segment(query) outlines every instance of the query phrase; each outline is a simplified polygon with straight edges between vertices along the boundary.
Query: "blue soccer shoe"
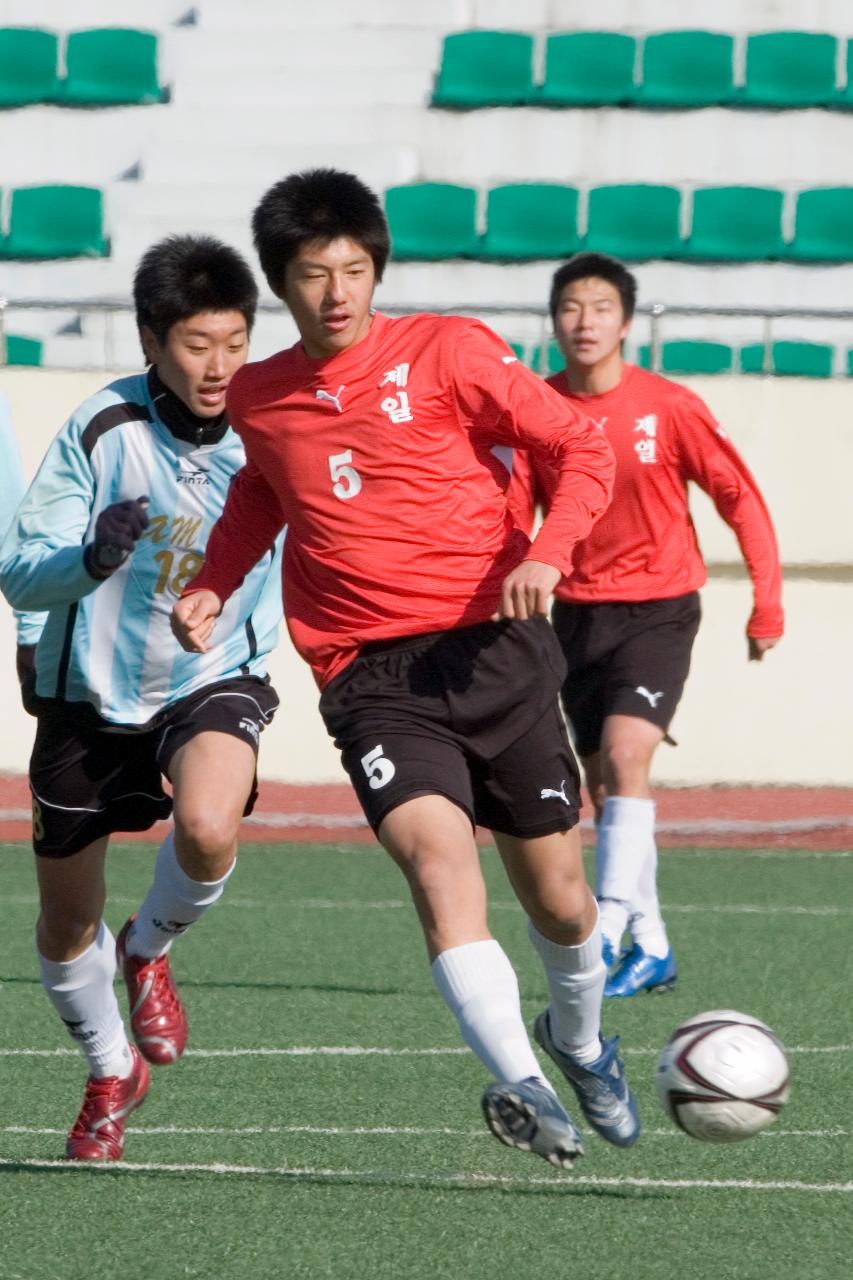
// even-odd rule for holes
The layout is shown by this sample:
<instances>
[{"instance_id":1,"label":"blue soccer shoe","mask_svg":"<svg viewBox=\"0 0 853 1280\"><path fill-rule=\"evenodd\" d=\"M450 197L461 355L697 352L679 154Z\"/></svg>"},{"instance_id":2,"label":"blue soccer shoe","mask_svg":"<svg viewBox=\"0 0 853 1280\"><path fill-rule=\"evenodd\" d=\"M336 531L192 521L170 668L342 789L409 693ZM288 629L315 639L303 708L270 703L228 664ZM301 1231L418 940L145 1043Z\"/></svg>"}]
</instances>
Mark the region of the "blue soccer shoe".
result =
<instances>
[{"instance_id":1,"label":"blue soccer shoe","mask_svg":"<svg viewBox=\"0 0 853 1280\"><path fill-rule=\"evenodd\" d=\"M662 993L673 989L678 978L673 952L671 946L664 957L655 957L645 952L637 942L622 957L613 973L607 979L603 994L605 998L631 997L644 991Z\"/></svg>"},{"instance_id":2,"label":"blue soccer shoe","mask_svg":"<svg viewBox=\"0 0 853 1280\"><path fill-rule=\"evenodd\" d=\"M618 1054L618 1036L607 1040L601 1037L602 1053L590 1064L579 1064L573 1057L555 1045L551 1035L549 1010L545 1010L536 1020L534 1034L536 1041L556 1064L574 1090L584 1116L592 1128L606 1141L620 1147L628 1147L636 1141L641 1131L636 1102L624 1076L624 1069Z\"/></svg>"},{"instance_id":3,"label":"blue soccer shoe","mask_svg":"<svg viewBox=\"0 0 853 1280\"><path fill-rule=\"evenodd\" d=\"M577 1157L584 1155L581 1134L557 1098L540 1078L530 1077L517 1083L497 1082L489 1085L484 1091L481 1104L486 1122L492 1133L506 1145L542 1156L552 1164L569 1170Z\"/></svg>"}]
</instances>

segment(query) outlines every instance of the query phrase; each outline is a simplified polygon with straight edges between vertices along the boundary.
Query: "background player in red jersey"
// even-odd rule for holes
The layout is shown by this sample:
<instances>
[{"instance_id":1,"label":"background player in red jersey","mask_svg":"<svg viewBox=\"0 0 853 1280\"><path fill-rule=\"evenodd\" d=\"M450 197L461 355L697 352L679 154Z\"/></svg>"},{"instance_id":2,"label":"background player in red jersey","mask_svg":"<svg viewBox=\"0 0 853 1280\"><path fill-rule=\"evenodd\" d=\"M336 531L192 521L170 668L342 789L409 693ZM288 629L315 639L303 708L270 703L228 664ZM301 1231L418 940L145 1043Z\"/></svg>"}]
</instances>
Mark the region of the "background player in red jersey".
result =
<instances>
[{"instance_id":1,"label":"background player in red jersey","mask_svg":"<svg viewBox=\"0 0 853 1280\"><path fill-rule=\"evenodd\" d=\"M552 590L569 566L572 547L606 506L614 467L609 447L586 419L516 360L504 342L475 320L421 315L394 320L372 311L372 297L390 250L384 213L375 195L351 174L320 170L289 177L266 193L254 215L255 244L270 287L289 305L302 337L294 347L246 369L229 387L229 414L245 444L248 459L208 544L205 567L175 610L175 629L187 649L206 650L223 602L286 520L284 596L290 634L322 687L320 707L374 831L407 878L425 935L434 979L468 1043L495 1079L482 1096L487 1122L500 1140L568 1167L581 1149L579 1133L543 1076L525 1031L515 971L488 929L485 891L474 834L475 821L490 827L530 925L530 938L545 967L552 1002L536 1021L536 1037L574 1088L588 1122L609 1142L626 1147L639 1135L638 1119L613 1040L603 1041L599 1028L604 975L595 901L584 879L578 830L578 775L559 712L558 693L565 665L545 613ZM513 448L542 451L555 475L551 510L532 546L512 520L505 499Z\"/></svg>"},{"instance_id":2,"label":"background player in red jersey","mask_svg":"<svg viewBox=\"0 0 853 1280\"><path fill-rule=\"evenodd\" d=\"M772 523L754 479L704 402L688 389L623 361L622 350L636 303L636 280L623 264L604 255L580 253L554 273L549 310L567 368L546 381L589 417L615 450L617 471L611 506L574 551L572 569L557 587L552 616L569 668L561 695L597 813L597 894L607 964L617 963L606 984L604 996L626 996L674 985L677 968L659 908L656 885L655 808L649 785L650 766L657 746L665 737L684 685L700 617L698 589L707 578L688 508L688 482L694 481L711 496L721 516L735 532L753 583L754 607L746 627L749 659L758 661L782 636L781 571ZM531 453L532 493L548 511L557 482L545 459ZM633 945L620 955L621 936L630 925Z\"/></svg>"}]
</instances>

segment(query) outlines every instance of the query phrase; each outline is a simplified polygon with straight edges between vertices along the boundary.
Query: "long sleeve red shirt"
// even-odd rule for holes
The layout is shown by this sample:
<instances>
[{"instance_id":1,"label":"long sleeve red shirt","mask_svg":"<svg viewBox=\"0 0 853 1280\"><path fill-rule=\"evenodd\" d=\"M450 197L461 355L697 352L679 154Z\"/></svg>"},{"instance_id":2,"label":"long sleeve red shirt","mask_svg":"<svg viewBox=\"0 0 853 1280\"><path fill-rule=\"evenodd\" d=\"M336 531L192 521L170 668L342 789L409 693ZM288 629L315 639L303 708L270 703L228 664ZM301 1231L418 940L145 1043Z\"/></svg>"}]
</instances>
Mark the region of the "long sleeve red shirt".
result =
<instances>
[{"instance_id":1,"label":"long sleeve red shirt","mask_svg":"<svg viewBox=\"0 0 853 1280\"><path fill-rule=\"evenodd\" d=\"M754 638L779 637L783 630L780 559L771 519L754 478L704 402L688 388L626 363L618 386L601 395L572 394L563 371L546 380L565 400L587 415L610 444L616 457L616 477L611 505L573 550L571 570L557 587L557 597L568 602L635 601L671 598L700 588L707 576L688 505L688 482L693 481L709 494L722 518L734 531L753 583L754 606L746 631ZM529 463L532 476L525 485L523 469L516 467L512 496L523 528L537 498L548 511L555 491L555 478L546 459L531 453Z\"/></svg>"},{"instance_id":2,"label":"long sleeve red shirt","mask_svg":"<svg viewBox=\"0 0 853 1280\"><path fill-rule=\"evenodd\" d=\"M503 579L522 559L536 559L568 572L574 547L607 505L615 472L611 448L585 416L517 361L503 341L478 322L457 317L411 316L393 320L377 313L364 340L328 359L310 359L299 344L262 362L247 365L232 379L228 399L229 420L244 442L248 463L233 482L226 506L208 541L204 567L190 589L209 588L226 600L286 522L283 583L285 614L295 647L310 664L321 688L354 659L363 643L473 624L487 619L498 609ZM510 515L505 496L515 449L529 450L547 459L551 497L549 514L532 545Z\"/></svg>"}]
</instances>

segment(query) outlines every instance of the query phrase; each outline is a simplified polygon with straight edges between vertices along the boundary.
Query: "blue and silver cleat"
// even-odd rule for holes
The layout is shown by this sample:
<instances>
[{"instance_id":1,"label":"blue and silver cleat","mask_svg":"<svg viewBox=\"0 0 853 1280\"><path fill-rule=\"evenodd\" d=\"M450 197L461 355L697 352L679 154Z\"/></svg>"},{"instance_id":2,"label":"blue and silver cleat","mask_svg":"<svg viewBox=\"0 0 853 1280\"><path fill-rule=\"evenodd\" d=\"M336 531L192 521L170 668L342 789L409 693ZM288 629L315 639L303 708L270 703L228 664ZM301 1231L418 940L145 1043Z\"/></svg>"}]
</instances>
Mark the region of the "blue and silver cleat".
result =
<instances>
[{"instance_id":1,"label":"blue and silver cleat","mask_svg":"<svg viewBox=\"0 0 853 1280\"><path fill-rule=\"evenodd\" d=\"M664 957L657 957L647 954L637 942L622 957L613 973L608 977L603 994L605 998L630 997L644 991L661 993L673 989L678 978L673 951L671 946Z\"/></svg>"},{"instance_id":2,"label":"blue and silver cleat","mask_svg":"<svg viewBox=\"0 0 853 1280\"><path fill-rule=\"evenodd\" d=\"M583 1154L581 1134L554 1093L538 1078L530 1077L517 1083L501 1082L492 1083L485 1089L481 1104L486 1122L492 1133L506 1145L542 1156L555 1166L570 1170L575 1159Z\"/></svg>"},{"instance_id":3,"label":"blue and silver cleat","mask_svg":"<svg viewBox=\"0 0 853 1280\"><path fill-rule=\"evenodd\" d=\"M607 1040L601 1037L602 1053L590 1064L579 1064L573 1057L555 1045L551 1035L549 1010L545 1010L536 1020L534 1034L536 1041L554 1061L574 1090L584 1116L593 1129L604 1139L614 1145L624 1147L632 1145L641 1134L636 1102L624 1076L624 1069L618 1055L618 1036Z\"/></svg>"}]
</instances>

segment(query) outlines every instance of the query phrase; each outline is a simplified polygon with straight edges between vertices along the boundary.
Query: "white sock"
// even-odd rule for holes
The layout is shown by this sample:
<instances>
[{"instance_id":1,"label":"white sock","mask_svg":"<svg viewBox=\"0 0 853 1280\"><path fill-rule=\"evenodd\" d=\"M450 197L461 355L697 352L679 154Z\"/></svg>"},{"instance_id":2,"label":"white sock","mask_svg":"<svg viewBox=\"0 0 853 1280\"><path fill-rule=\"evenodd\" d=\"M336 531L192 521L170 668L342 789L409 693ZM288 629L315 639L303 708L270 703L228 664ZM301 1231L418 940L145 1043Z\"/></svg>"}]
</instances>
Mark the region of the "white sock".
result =
<instances>
[{"instance_id":1,"label":"white sock","mask_svg":"<svg viewBox=\"0 0 853 1280\"><path fill-rule=\"evenodd\" d=\"M652 838L641 869L636 893L631 903L630 929L633 940L648 954L657 957L664 957L669 949L666 927L661 914L657 890L657 871L658 853L656 843Z\"/></svg>"},{"instance_id":2,"label":"white sock","mask_svg":"<svg viewBox=\"0 0 853 1280\"><path fill-rule=\"evenodd\" d=\"M463 1039L496 1080L514 1083L532 1076L544 1079L541 1067L531 1047L522 1016L517 978L506 954L495 940L489 939L454 947L443 952L432 962L431 971L437 988L458 1022Z\"/></svg>"},{"instance_id":3,"label":"white sock","mask_svg":"<svg viewBox=\"0 0 853 1280\"><path fill-rule=\"evenodd\" d=\"M156 860L154 879L128 936L127 953L152 959L167 953L175 937L181 934L217 902L235 865L219 880L211 882L198 882L190 879L178 864L172 831L162 843Z\"/></svg>"},{"instance_id":4,"label":"white sock","mask_svg":"<svg viewBox=\"0 0 853 1280\"><path fill-rule=\"evenodd\" d=\"M631 797L613 796L606 799L597 831L596 856L596 895L600 908L601 932L617 952L631 913L641 869L650 843L654 841L655 806L653 800Z\"/></svg>"},{"instance_id":5,"label":"white sock","mask_svg":"<svg viewBox=\"0 0 853 1280\"><path fill-rule=\"evenodd\" d=\"M115 952L115 939L102 921L96 939L85 952L68 962L52 962L39 953L41 982L52 1004L86 1057L91 1075L99 1077L118 1076L125 1078L130 1074L132 1066L131 1052L113 986L116 967Z\"/></svg>"},{"instance_id":6,"label":"white sock","mask_svg":"<svg viewBox=\"0 0 853 1280\"><path fill-rule=\"evenodd\" d=\"M601 1055L600 1022L602 996L607 971L601 955L601 935L598 922L586 941L576 946L565 946L547 939L528 921L528 931L531 943L543 962L551 996L550 1015L551 1035L556 1045L582 1063L592 1062Z\"/></svg>"}]
</instances>

